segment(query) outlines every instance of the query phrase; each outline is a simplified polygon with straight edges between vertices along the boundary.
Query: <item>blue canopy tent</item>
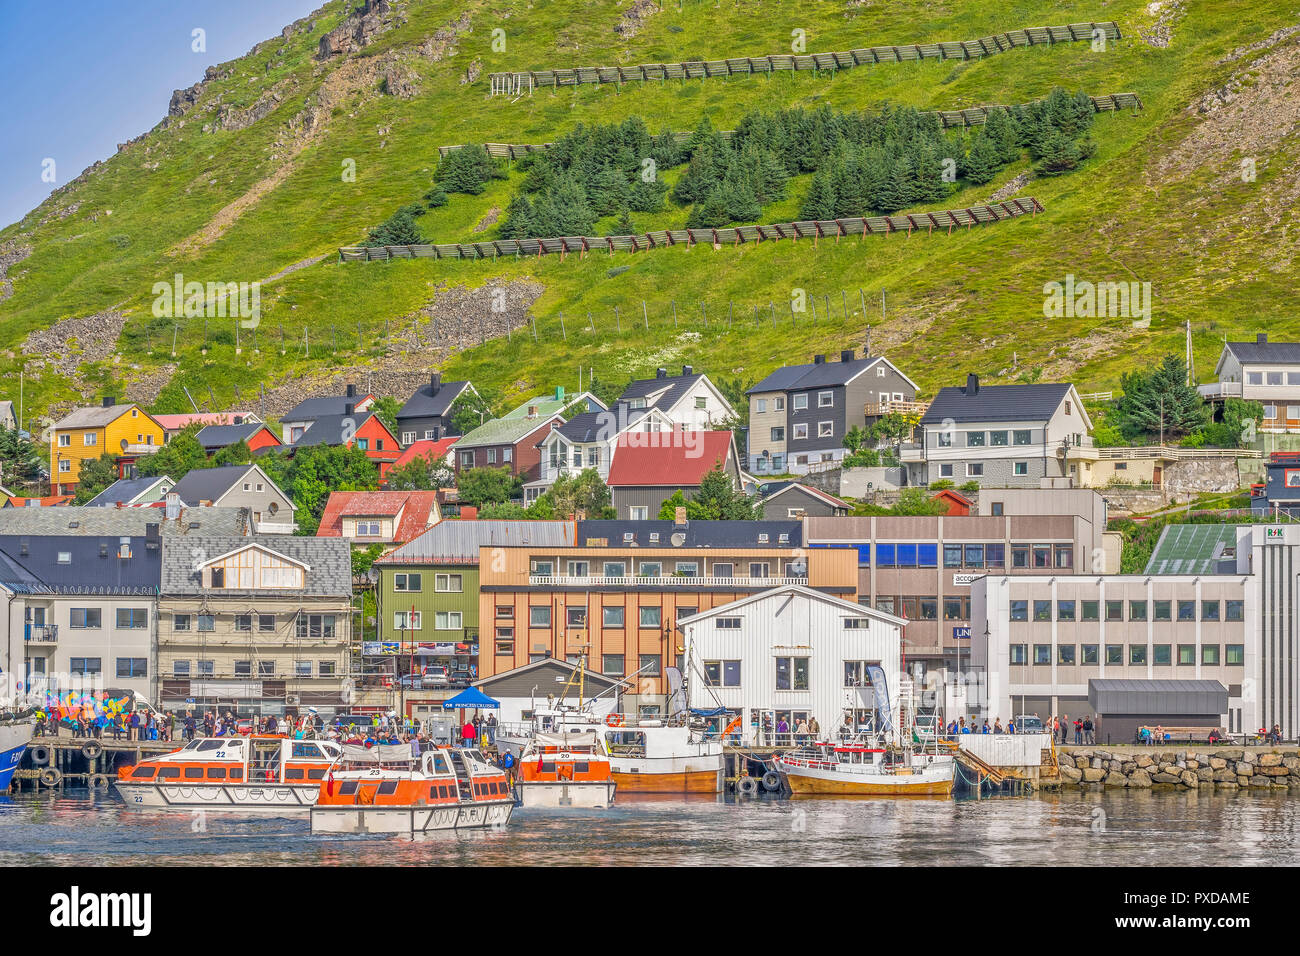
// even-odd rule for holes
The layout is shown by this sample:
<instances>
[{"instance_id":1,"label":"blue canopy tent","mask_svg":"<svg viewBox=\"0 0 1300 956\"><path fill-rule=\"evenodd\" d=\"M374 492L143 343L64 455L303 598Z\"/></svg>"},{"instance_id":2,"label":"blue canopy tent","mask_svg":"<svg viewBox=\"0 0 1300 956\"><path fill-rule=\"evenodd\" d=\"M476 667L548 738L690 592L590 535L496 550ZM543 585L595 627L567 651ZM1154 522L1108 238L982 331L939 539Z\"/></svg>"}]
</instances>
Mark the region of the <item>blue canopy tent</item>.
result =
<instances>
[{"instance_id":1,"label":"blue canopy tent","mask_svg":"<svg viewBox=\"0 0 1300 956\"><path fill-rule=\"evenodd\" d=\"M476 687L470 687L457 695L443 702L443 710L474 709L499 709L499 702L487 696Z\"/></svg>"}]
</instances>

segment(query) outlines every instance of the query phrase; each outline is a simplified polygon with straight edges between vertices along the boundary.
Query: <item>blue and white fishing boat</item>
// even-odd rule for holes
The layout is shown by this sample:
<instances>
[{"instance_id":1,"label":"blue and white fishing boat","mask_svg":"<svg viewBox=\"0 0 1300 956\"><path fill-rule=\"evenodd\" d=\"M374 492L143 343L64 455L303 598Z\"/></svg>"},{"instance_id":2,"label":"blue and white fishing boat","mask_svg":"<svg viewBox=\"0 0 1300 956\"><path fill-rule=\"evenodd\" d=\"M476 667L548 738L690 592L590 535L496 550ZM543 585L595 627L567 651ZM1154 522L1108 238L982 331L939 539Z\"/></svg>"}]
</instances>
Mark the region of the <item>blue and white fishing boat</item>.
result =
<instances>
[{"instance_id":1,"label":"blue and white fishing boat","mask_svg":"<svg viewBox=\"0 0 1300 956\"><path fill-rule=\"evenodd\" d=\"M7 793L14 773L19 765L34 731L34 722L30 716L18 717L14 715L0 714L0 794Z\"/></svg>"}]
</instances>

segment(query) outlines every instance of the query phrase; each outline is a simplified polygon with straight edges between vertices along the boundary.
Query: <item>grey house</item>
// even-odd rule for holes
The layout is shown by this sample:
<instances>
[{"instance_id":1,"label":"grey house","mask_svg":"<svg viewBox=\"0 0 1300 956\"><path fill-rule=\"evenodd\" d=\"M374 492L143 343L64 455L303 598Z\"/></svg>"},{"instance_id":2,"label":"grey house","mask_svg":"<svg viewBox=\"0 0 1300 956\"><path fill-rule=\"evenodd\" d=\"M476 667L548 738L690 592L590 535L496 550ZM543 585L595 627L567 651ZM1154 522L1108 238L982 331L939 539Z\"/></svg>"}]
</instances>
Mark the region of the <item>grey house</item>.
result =
<instances>
[{"instance_id":1,"label":"grey house","mask_svg":"<svg viewBox=\"0 0 1300 956\"><path fill-rule=\"evenodd\" d=\"M270 534L291 534L294 528L294 503L269 477L259 465L238 465L192 470L174 486L172 492L187 506L210 505L225 507L247 508L251 514L255 532Z\"/></svg>"},{"instance_id":2,"label":"grey house","mask_svg":"<svg viewBox=\"0 0 1300 956\"><path fill-rule=\"evenodd\" d=\"M1093 425L1072 383L982 386L976 375L970 375L965 386L941 388L920 423L922 438L920 445L904 446L902 457L913 483L927 484L947 478L959 486L973 480L986 488L1038 488L1048 480L1070 484L1078 477L1078 463L1097 460L1097 452L1088 433Z\"/></svg>"},{"instance_id":3,"label":"grey house","mask_svg":"<svg viewBox=\"0 0 1300 956\"><path fill-rule=\"evenodd\" d=\"M354 384L348 384L344 396L325 396L306 399L282 415L280 421L282 432L281 438L284 444L295 444L301 436L318 418L356 413L367 410L374 404L375 396L370 394L361 394Z\"/></svg>"},{"instance_id":4,"label":"grey house","mask_svg":"<svg viewBox=\"0 0 1300 956\"><path fill-rule=\"evenodd\" d=\"M825 355L817 355L811 364L780 368L749 390L750 416L747 454L750 472L756 475L790 473L805 474L813 464L839 462L847 453L842 440L852 427L866 427L880 417L895 411L920 411L915 401L918 386L883 356L855 358L853 350L843 350L839 362L827 362Z\"/></svg>"},{"instance_id":5,"label":"grey house","mask_svg":"<svg viewBox=\"0 0 1300 956\"><path fill-rule=\"evenodd\" d=\"M760 487L764 520L782 520L806 517L844 517L851 509L849 503L812 486L793 481L768 482Z\"/></svg>"},{"instance_id":6,"label":"grey house","mask_svg":"<svg viewBox=\"0 0 1300 956\"><path fill-rule=\"evenodd\" d=\"M467 381L443 382L439 372L432 372L429 383L419 386L396 415L398 437L403 447L408 446L418 440L439 440L445 437L461 434L454 427L451 420L451 409L456 399L466 392L477 394L471 383Z\"/></svg>"}]
</instances>

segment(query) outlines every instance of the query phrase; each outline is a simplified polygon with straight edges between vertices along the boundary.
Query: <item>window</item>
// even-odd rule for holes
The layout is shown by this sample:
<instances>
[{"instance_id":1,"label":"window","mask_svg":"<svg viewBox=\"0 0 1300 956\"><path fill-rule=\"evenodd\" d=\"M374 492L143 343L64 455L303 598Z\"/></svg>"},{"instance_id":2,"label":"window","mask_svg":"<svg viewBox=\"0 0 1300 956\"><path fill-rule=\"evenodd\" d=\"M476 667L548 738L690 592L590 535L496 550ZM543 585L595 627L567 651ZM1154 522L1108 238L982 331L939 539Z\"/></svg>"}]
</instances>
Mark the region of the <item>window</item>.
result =
<instances>
[{"instance_id":1,"label":"window","mask_svg":"<svg viewBox=\"0 0 1300 956\"><path fill-rule=\"evenodd\" d=\"M809 659L805 657L779 657L775 659L776 669L776 690L786 690L805 691L809 689Z\"/></svg>"},{"instance_id":2,"label":"window","mask_svg":"<svg viewBox=\"0 0 1300 956\"><path fill-rule=\"evenodd\" d=\"M818 422L818 438L828 438L833 436L834 431L833 422L827 421Z\"/></svg>"},{"instance_id":3,"label":"window","mask_svg":"<svg viewBox=\"0 0 1300 956\"><path fill-rule=\"evenodd\" d=\"M698 562L682 562L680 561L675 563L675 576L680 577L697 577L699 568Z\"/></svg>"},{"instance_id":4,"label":"window","mask_svg":"<svg viewBox=\"0 0 1300 956\"><path fill-rule=\"evenodd\" d=\"M722 578L730 578L734 576L734 562L715 562L712 567L712 576Z\"/></svg>"},{"instance_id":5,"label":"window","mask_svg":"<svg viewBox=\"0 0 1300 956\"><path fill-rule=\"evenodd\" d=\"M1003 516L1004 512L1004 502L991 502L991 516Z\"/></svg>"},{"instance_id":6,"label":"window","mask_svg":"<svg viewBox=\"0 0 1300 956\"><path fill-rule=\"evenodd\" d=\"M808 393L798 393L793 396L793 410L805 410L808 406Z\"/></svg>"},{"instance_id":7,"label":"window","mask_svg":"<svg viewBox=\"0 0 1300 956\"><path fill-rule=\"evenodd\" d=\"M1242 621L1244 618L1244 601L1230 599L1225 601L1225 611L1224 620L1229 621Z\"/></svg>"},{"instance_id":8,"label":"window","mask_svg":"<svg viewBox=\"0 0 1300 956\"><path fill-rule=\"evenodd\" d=\"M416 431L403 431L401 434L401 440L404 445L411 445L416 439Z\"/></svg>"},{"instance_id":9,"label":"window","mask_svg":"<svg viewBox=\"0 0 1300 956\"><path fill-rule=\"evenodd\" d=\"M1030 546L1023 544L1012 544L1012 569L1027 569L1030 565Z\"/></svg>"},{"instance_id":10,"label":"window","mask_svg":"<svg viewBox=\"0 0 1300 956\"><path fill-rule=\"evenodd\" d=\"M71 434L59 434L58 441L60 447L71 447Z\"/></svg>"},{"instance_id":11,"label":"window","mask_svg":"<svg viewBox=\"0 0 1300 956\"><path fill-rule=\"evenodd\" d=\"M785 428L783 427L772 427L770 430L770 440L773 442L781 442L785 440Z\"/></svg>"},{"instance_id":12,"label":"window","mask_svg":"<svg viewBox=\"0 0 1300 956\"><path fill-rule=\"evenodd\" d=\"M648 520L648 506L631 506L629 510L629 516L630 520Z\"/></svg>"},{"instance_id":13,"label":"window","mask_svg":"<svg viewBox=\"0 0 1300 956\"><path fill-rule=\"evenodd\" d=\"M394 576L394 590L401 592L417 592L421 591L421 574L399 573Z\"/></svg>"},{"instance_id":14,"label":"window","mask_svg":"<svg viewBox=\"0 0 1300 956\"><path fill-rule=\"evenodd\" d=\"M963 547L959 544L944 544L944 567L949 568L960 568L962 565Z\"/></svg>"},{"instance_id":15,"label":"window","mask_svg":"<svg viewBox=\"0 0 1300 956\"><path fill-rule=\"evenodd\" d=\"M1010 620L1014 622L1022 622L1028 620L1028 600L1010 600Z\"/></svg>"},{"instance_id":16,"label":"window","mask_svg":"<svg viewBox=\"0 0 1300 956\"><path fill-rule=\"evenodd\" d=\"M966 443L968 447L982 447L986 445L986 433L981 430L976 432L966 432Z\"/></svg>"},{"instance_id":17,"label":"window","mask_svg":"<svg viewBox=\"0 0 1300 956\"><path fill-rule=\"evenodd\" d=\"M295 664L295 676L310 678L312 675L312 665L311 661L297 661Z\"/></svg>"},{"instance_id":18,"label":"window","mask_svg":"<svg viewBox=\"0 0 1300 956\"><path fill-rule=\"evenodd\" d=\"M197 675L202 677L204 676L209 677L214 676L215 672L214 666L214 662L209 660L200 660L196 662Z\"/></svg>"},{"instance_id":19,"label":"window","mask_svg":"<svg viewBox=\"0 0 1300 956\"><path fill-rule=\"evenodd\" d=\"M1034 665L1050 665L1051 661L1051 645L1043 644L1036 644L1034 647Z\"/></svg>"},{"instance_id":20,"label":"window","mask_svg":"<svg viewBox=\"0 0 1300 956\"><path fill-rule=\"evenodd\" d=\"M487 465L495 465L497 461L497 449L493 448L489 448L487 451Z\"/></svg>"},{"instance_id":21,"label":"window","mask_svg":"<svg viewBox=\"0 0 1300 956\"><path fill-rule=\"evenodd\" d=\"M964 549L964 563L967 568L983 568L985 564L984 556L985 550L983 545L975 544L967 544Z\"/></svg>"},{"instance_id":22,"label":"window","mask_svg":"<svg viewBox=\"0 0 1300 956\"><path fill-rule=\"evenodd\" d=\"M261 633L273 633L276 629L276 620L275 615L271 614L257 614L258 622L258 631Z\"/></svg>"},{"instance_id":23,"label":"window","mask_svg":"<svg viewBox=\"0 0 1300 956\"><path fill-rule=\"evenodd\" d=\"M235 661L233 667L234 676L239 677L252 677L252 670L251 661L246 660Z\"/></svg>"},{"instance_id":24,"label":"window","mask_svg":"<svg viewBox=\"0 0 1300 956\"><path fill-rule=\"evenodd\" d=\"M1051 549L1051 545L1038 545L1036 544L1032 546L1032 564L1034 568L1040 568L1045 569L1050 567Z\"/></svg>"},{"instance_id":25,"label":"window","mask_svg":"<svg viewBox=\"0 0 1300 956\"><path fill-rule=\"evenodd\" d=\"M323 678L327 677L331 677L335 675L335 661L318 661L318 676Z\"/></svg>"},{"instance_id":26,"label":"window","mask_svg":"<svg viewBox=\"0 0 1300 956\"><path fill-rule=\"evenodd\" d=\"M1216 600L1210 601L1201 601L1201 621L1218 621L1220 618L1220 602Z\"/></svg>"},{"instance_id":27,"label":"window","mask_svg":"<svg viewBox=\"0 0 1300 956\"><path fill-rule=\"evenodd\" d=\"M639 656L639 663L640 673L644 676L659 676L660 672L660 657L656 654L643 654Z\"/></svg>"},{"instance_id":28,"label":"window","mask_svg":"<svg viewBox=\"0 0 1300 956\"><path fill-rule=\"evenodd\" d=\"M1034 621L1039 622L1051 621L1051 600L1034 600Z\"/></svg>"},{"instance_id":29,"label":"window","mask_svg":"<svg viewBox=\"0 0 1300 956\"><path fill-rule=\"evenodd\" d=\"M945 431L937 432L937 443L938 447L952 447L952 433Z\"/></svg>"},{"instance_id":30,"label":"window","mask_svg":"<svg viewBox=\"0 0 1300 956\"><path fill-rule=\"evenodd\" d=\"M148 676L147 659L141 658L116 658L116 677L121 678L142 678Z\"/></svg>"},{"instance_id":31,"label":"window","mask_svg":"<svg viewBox=\"0 0 1300 956\"><path fill-rule=\"evenodd\" d=\"M235 631L248 632L252 630L252 614L237 614L234 618Z\"/></svg>"},{"instance_id":32,"label":"window","mask_svg":"<svg viewBox=\"0 0 1300 956\"><path fill-rule=\"evenodd\" d=\"M356 525L356 536L361 537L378 537L381 533L381 523L377 520L359 520Z\"/></svg>"},{"instance_id":33,"label":"window","mask_svg":"<svg viewBox=\"0 0 1300 956\"><path fill-rule=\"evenodd\" d=\"M1076 647L1072 644L1063 644L1057 646L1057 664L1063 666L1073 666L1076 662Z\"/></svg>"},{"instance_id":34,"label":"window","mask_svg":"<svg viewBox=\"0 0 1300 956\"><path fill-rule=\"evenodd\" d=\"M755 413L765 413L767 410L767 400L763 398L755 398Z\"/></svg>"},{"instance_id":35,"label":"window","mask_svg":"<svg viewBox=\"0 0 1300 956\"><path fill-rule=\"evenodd\" d=\"M435 574L435 592L452 592L459 593L463 591L463 576L460 574Z\"/></svg>"},{"instance_id":36,"label":"window","mask_svg":"<svg viewBox=\"0 0 1300 956\"><path fill-rule=\"evenodd\" d=\"M727 660L723 661L704 661L704 673L706 685L716 687L740 687L741 662L737 660Z\"/></svg>"},{"instance_id":37,"label":"window","mask_svg":"<svg viewBox=\"0 0 1300 956\"><path fill-rule=\"evenodd\" d=\"M968 462L966 466L966 473L967 477L982 477L984 473L984 467L982 462Z\"/></svg>"},{"instance_id":38,"label":"window","mask_svg":"<svg viewBox=\"0 0 1300 956\"><path fill-rule=\"evenodd\" d=\"M210 575L212 588L224 588L224 568L217 567L211 569Z\"/></svg>"},{"instance_id":39,"label":"window","mask_svg":"<svg viewBox=\"0 0 1300 956\"><path fill-rule=\"evenodd\" d=\"M1148 605L1145 600L1139 601L1130 600L1129 605L1129 621L1143 621L1147 620L1148 614Z\"/></svg>"},{"instance_id":40,"label":"window","mask_svg":"<svg viewBox=\"0 0 1300 956\"><path fill-rule=\"evenodd\" d=\"M921 620L936 620L938 615L938 606L937 597L933 596L922 596L917 598L918 606L918 618Z\"/></svg>"},{"instance_id":41,"label":"window","mask_svg":"<svg viewBox=\"0 0 1300 956\"><path fill-rule=\"evenodd\" d=\"M657 628L661 626L661 608L657 606L652 607L639 607L639 623L641 628Z\"/></svg>"},{"instance_id":42,"label":"window","mask_svg":"<svg viewBox=\"0 0 1300 956\"><path fill-rule=\"evenodd\" d=\"M779 396L773 398L773 407L775 411L783 411L785 408L785 400L784 396Z\"/></svg>"},{"instance_id":43,"label":"window","mask_svg":"<svg viewBox=\"0 0 1300 956\"><path fill-rule=\"evenodd\" d=\"M1055 546L1055 568L1073 568L1073 549L1072 545L1064 544L1059 544Z\"/></svg>"},{"instance_id":44,"label":"window","mask_svg":"<svg viewBox=\"0 0 1300 956\"><path fill-rule=\"evenodd\" d=\"M1195 645L1181 644L1178 647L1178 664L1181 666L1195 666Z\"/></svg>"},{"instance_id":45,"label":"window","mask_svg":"<svg viewBox=\"0 0 1300 956\"><path fill-rule=\"evenodd\" d=\"M943 603L943 613L945 621L958 621L967 619L962 615L962 601L960 597L953 598L949 597L945 597Z\"/></svg>"},{"instance_id":46,"label":"window","mask_svg":"<svg viewBox=\"0 0 1300 956\"><path fill-rule=\"evenodd\" d=\"M1177 618L1179 622L1194 621L1196 606L1195 601L1185 600L1180 600L1177 604Z\"/></svg>"},{"instance_id":47,"label":"window","mask_svg":"<svg viewBox=\"0 0 1300 956\"><path fill-rule=\"evenodd\" d=\"M1081 663L1085 665L1096 665L1098 662L1098 653L1099 647L1095 644L1083 644L1081 647Z\"/></svg>"},{"instance_id":48,"label":"window","mask_svg":"<svg viewBox=\"0 0 1300 956\"><path fill-rule=\"evenodd\" d=\"M573 606L566 606L566 626L572 628L585 628L587 621L587 608L584 606L579 607Z\"/></svg>"},{"instance_id":49,"label":"window","mask_svg":"<svg viewBox=\"0 0 1300 956\"><path fill-rule=\"evenodd\" d=\"M275 661L271 660L259 660L257 668L258 677L271 678L277 674Z\"/></svg>"},{"instance_id":50,"label":"window","mask_svg":"<svg viewBox=\"0 0 1300 956\"><path fill-rule=\"evenodd\" d=\"M1152 663L1159 666L1170 665L1172 661L1171 652L1171 645L1167 644L1154 644L1152 650Z\"/></svg>"},{"instance_id":51,"label":"window","mask_svg":"<svg viewBox=\"0 0 1300 956\"><path fill-rule=\"evenodd\" d=\"M798 440L807 439L808 435L808 427L807 423L796 423L793 427L793 439Z\"/></svg>"},{"instance_id":52,"label":"window","mask_svg":"<svg viewBox=\"0 0 1300 956\"><path fill-rule=\"evenodd\" d=\"M83 442L84 446L93 446L97 445L97 433L85 433L83 436Z\"/></svg>"},{"instance_id":53,"label":"window","mask_svg":"<svg viewBox=\"0 0 1300 956\"><path fill-rule=\"evenodd\" d=\"M394 613L394 619L393 628L399 630L417 630L422 629L422 612L398 611ZM303 616L299 617L300 630L303 623ZM300 636L305 636L300 633Z\"/></svg>"},{"instance_id":54,"label":"window","mask_svg":"<svg viewBox=\"0 0 1300 956\"><path fill-rule=\"evenodd\" d=\"M1057 603L1057 620L1071 622L1075 620L1076 604L1075 600L1059 600Z\"/></svg>"},{"instance_id":55,"label":"window","mask_svg":"<svg viewBox=\"0 0 1300 956\"><path fill-rule=\"evenodd\" d=\"M299 639L308 638L333 638L335 631L335 615L308 614L300 613L296 621L296 635ZM420 629L421 625L420 612L416 612L410 629Z\"/></svg>"},{"instance_id":56,"label":"window","mask_svg":"<svg viewBox=\"0 0 1300 956\"><path fill-rule=\"evenodd\" d=\"M173 676L179 678L189 678L191 671L190 664L190 660L173 660Z\"/></svg>"},{"instance_id":57,"label":"window","mask_svg":"<svg viewBox=\"0 0 1300 956\"><path fill-rule=\"evenodd\" d=\"M606 654L602 656L602 673L609 676L620 677L624 676L625 662L625 657L621 654Z\"/></svg>"},{"instance_id":58,"label":"window","mask_svg":"<svg viewBox=\"0 0 1300 956\"><path fill-rule=\"evenodd\" d=\"M1028 645L1024 644L1009 644L1010 658L1011 665L1024 665L1027 660Z\"/></svg>"},{"instance_id":59,"label":"window","mask_svg":"<svg viewBox=\"0 0 1300 956\"><path fill-rule=\"evenodd\" d=\"M203 632L212 632L215 628L215 616L210 614L197 614L198 631Z\"/></svg>"},{"instance_id":60,"label":"window","mask_svg":"<svg viewBox=\"0 0 1300 956\"><path fill-rule=\"evenodd\" d=\"M625 625L625 608L621 606L606 606L602 608L602 625L606 628L623 628Z\"/></svg>"},{"instance_id":61,"label":"window","mask_svg":"<svg viewBox=\"0 0 1300 956\"><path fill-rule=\"evenodd\" d=\"M1244 644L1227 644L1225 647L1225 663L1228 665L1244 665Z\"/></svg>"},{"instance_id":62,"label":"window","mask_svg":"<svg viewBox=\"0 0 1300 956\"><path fill-rule=\"evenodd\" d=\"M1008 443L1008 432L1004 430L989 432L989 444L992 446L1006 446Z\"/></svg>"},{"instance_id":63,"label":"window","mask_svg":"<svg viewBox=\"0 0 1300 956\"><path fill-rule=\"evenodd\" d=\"M1123 650L1122 645L1114 644L1109 644L1105 646L1106 660L1106 665L1120 665L1123 663L1122 654Z\"/></svg>"},{"instance_id":64,"label":"window","mask_svg":"<svg viewBox=\"0 0 1300 956\"><path fill-rule=\"evenodd\" d=\"M1018 461L1013 463L1013 476L1028 476L1028 463L1023 461Z\"/></svg>"},{"instance_id":65,"label":"window","mask_svg":"<svg viewBox=\"0 0 1300 956\"><path fill-rule=\"evenodd\" d=\"M531 562L530 573L534 575L545 576L552 576L554 573L554 562L547 560L537 560L535 559Z\"/></svg>"},{"instance_id":66,"label":"window","mask_svg":"<svg viewBox=\"0 0 1300 956\"><path fill-rule=\"evenodd\" d=\"M102 671L102 658L74 657L70 659L69 668L72 674L83 676L92 676L99 675Z\"/></svg>"},{"instance_id":67,"label":"window","mask_svg":"<svg viewBox=\"0 0 1300 956\"><path fill-rule=\"evenodd\" d=\"M1105 603L1106 621L1123 621L1123 602L1118 600L1107 600Z\"/></svg>"},{"instance_id":68,"label":"window","mask_svg":"<svg viewBox=\"0 0 1300 956\"><path fill-rule=\"evenodd\" d=\"M173 631L190 631L192 618L190 614L173 614Z\"/></svg>"},{"instance_id":69,"label":"window","mask_svg":"<svg viewBox=\"0 0 1300 956\"><path fill-rule=\"evenodd\" d=\"M662 577L662 564L659 562L640 562L638 570L639 576L644 577Z\"/></svg>"},{"instance_id":70,"label":"window","mask_svg":"<svg viewBox=\"0 0 1300 956\"><path fill-rule=\"evenodd\" d=\"M551 625L551 607L549 606L530 606L529 611L529 619L530 627L537 628L549 628Z\"/></svg>"},{"instance_id":71,"label":"window","mask_svg":"<svg viewBox=\"0 0 1300 956\"><path fill-rule=\"evenodd\" d=\"M70 627L76 629L99 629L102 625L102 611L98 608L71 608L70 613Z\"/></svg>"},{"instance_id":72,"label":"window","mask_svg":"<svg viewBox=\"0 0 1300 956\"><path fill-rule=\"evenodd\" d=\"M1013 433L1013 441L1014 445L1027 445L1031 444L1030 430L1015 430Z\"/></svg>"},{"instance_id":73,"label":"window","mask_svg":"<svg viewBox=\"0 0 1300 956\"><path fill-rule=\"evenodd\" d=\"M435 611L435 630L460 630L463 626L463 617L462 612L456 611Z\"/></svg>"},{"instance_id":74,"label":"window","mask_svg":"<svg viewBox=\"0 0 1300 956\"><path fill-rule=\"evenodd\" d=\"M1201 664L1207 666L1217 666L1220 662L1220 647L1216 644L1207 644L1201 646Z\"/></svg>"},{"instance_id":75,"label":"window","mask_svg":"<svg viewBox=\"0 0 1300 956\"><path fill-rule=\"evenodd\" d=\"M1081 602L1081 620L1085 622L1097 622L1099 619L1100 602L1096 600L1085 600Z\"/></svg>"},{"instance_id":76,"label":"window","mask_svg":"<svg viewBox=\"0 0 1300 956\"><path fill-rule=\"evenodd\" d=\"M820 391L818 394L818 408L832 407L834 403L833 401L834 395L833 391Z\"/></svg>"},{"instance_id":77,"label":"window","mask_svg":"<svg viewBox=\"0 0 1300 956\"><path fill-rule=\"evenodd\" d=\"M1153 620L1158 621L1170 621L1172 617L1172 602L1169 600L1155 600L1153 603Z\"/></svg>"},{"instance_id":78,"label":"window","mask_svg":"<svg viewBox=\"0 0 1300 956\"><path fill-rule=\"evenodd\" d=\"M1129 664L1133 666L1145 666L1147 662L1147 648L1145 644L1133 644L1129 646Z\"/></svg>"}]
</instances>

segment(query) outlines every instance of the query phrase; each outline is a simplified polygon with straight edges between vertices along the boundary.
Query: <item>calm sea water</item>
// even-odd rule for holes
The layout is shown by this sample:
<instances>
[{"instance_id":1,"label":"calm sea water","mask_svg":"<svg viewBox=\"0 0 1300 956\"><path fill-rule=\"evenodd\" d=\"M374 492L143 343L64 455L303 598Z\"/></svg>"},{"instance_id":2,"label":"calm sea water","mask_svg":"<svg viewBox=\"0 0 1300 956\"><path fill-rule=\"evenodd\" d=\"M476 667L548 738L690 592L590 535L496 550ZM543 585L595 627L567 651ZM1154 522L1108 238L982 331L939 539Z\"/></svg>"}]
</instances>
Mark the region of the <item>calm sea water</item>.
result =
<instances>
[{"instance_id":1,"label":"calm sea water","mask_svg":"<svg viewBox=\"0 0 1300 956\"><path fill-rule=\"evenodd\" d=\"M209 814L201 822L188 813L142 811L125 805L112 795L72 790L60 795L20 795L0 802L0 865L44 864L109 865L475 865L841 864L1156 865L1263 865L1300 862L1300 799L1248 793L1149 792L1067 793L985 799L741 799L623 798L607 811L517 810L506 832L437 833L416 838L312 836L307 819Z\"/></svg>"}]
</instances>

